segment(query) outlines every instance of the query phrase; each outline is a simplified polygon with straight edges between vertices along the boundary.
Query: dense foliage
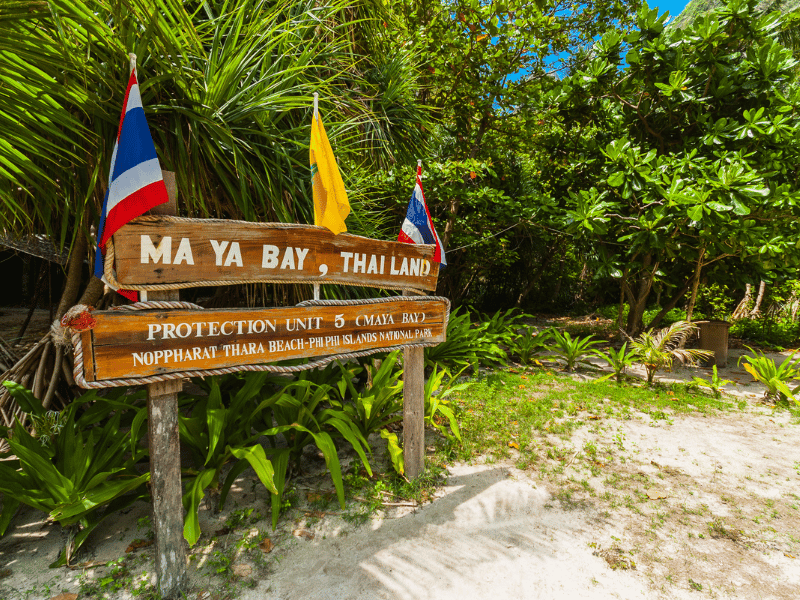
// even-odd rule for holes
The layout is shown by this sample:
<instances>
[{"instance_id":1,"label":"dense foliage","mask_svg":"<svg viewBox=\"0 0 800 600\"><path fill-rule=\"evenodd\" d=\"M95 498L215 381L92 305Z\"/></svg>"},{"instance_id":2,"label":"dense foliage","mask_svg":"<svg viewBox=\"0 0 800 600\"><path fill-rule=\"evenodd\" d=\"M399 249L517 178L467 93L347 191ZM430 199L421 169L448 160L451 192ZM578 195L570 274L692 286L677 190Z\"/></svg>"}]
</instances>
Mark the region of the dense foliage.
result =
<instances>
[{"instance_id":1,"label":"dense foliage","mask_svg":"<svg viewBox=\"0 0 800 600\"><path fill-rule=\"evenodd\" d=\"M163 168L176 171L182 212L202 216L308 222L311 217L307 151L313 91L319 92L326 121L340 157L355 164L376 165L407 156L421 144L420 126L427 122L418 98L413 58L409 51L389 51L382 24L391 17L379 2L329 3L247 0L209 2L84 0L79 1L5 2L0 9L0 126L5 134L0 146L0 228L16 233L49 233L58 245L67 245L78 232L86 233L96 221L128 75L128 52L137 54L143 101ZM370 218L354 218L350 228L375 233ZM359 188L353 170L344 172L352 188Z\"/></svg>"},{"instance_id":2,"label":"dense foliage","mask_svg":"<svg viewBox=\"0 0 800 600\"><path fill-rule=\"evenodd\" d=\"M144 101L164 167L177 171L183 214L308 222L310 215L307 145L311 93L317 90L354 204L350 230L391 239L401 223L417 157L423 159L425 193L449 258L439 292L481 306L569 306L625 300L629 334L658 324L668 311L687 302L689 317L707 286L720 285L741 298L744 283L779 282L796 276L797 65L785 43L795 17L741 0L676 25L639 2L539 3L442 0L415 3L366 1L355 5L232 0L197 4L160 0L156 3L87 0L77 3L12 3L1 10L0 121L10 141L0 145L2 227L14 233L47 232L59 246L89 232L96 218L127 69L126 52L137 53ZM664 310L645 322L644 313L654 301Z\"/></svg>"},{"instance_id":3,"label":"dense foliage","mask_svg":"<svg viewBox=\"0 0 800 600\"><path fill-rule=\"evenodd\" d=\"M700 278L737 285L766 274L790 276L795 273L798 207L797 164L798 91L792 54L775 39L780 14L756 15L752 5L735 0L724 10L698 20L685 30L664 27L665 17L645 8L638 14L637 29L623 37L615 32L606 34L596 46L590 60L553 93L554 115L561 125L549 145L567 149L571 158L563 167L553 169L553 177L567 198L571 232L588 242L597 273L617 278L629 308L627 331L640 332L651 291L656 287L664 289L663 311L652 320L652 327L689 292L693 303Z\"/></svg>"}]
</instances>

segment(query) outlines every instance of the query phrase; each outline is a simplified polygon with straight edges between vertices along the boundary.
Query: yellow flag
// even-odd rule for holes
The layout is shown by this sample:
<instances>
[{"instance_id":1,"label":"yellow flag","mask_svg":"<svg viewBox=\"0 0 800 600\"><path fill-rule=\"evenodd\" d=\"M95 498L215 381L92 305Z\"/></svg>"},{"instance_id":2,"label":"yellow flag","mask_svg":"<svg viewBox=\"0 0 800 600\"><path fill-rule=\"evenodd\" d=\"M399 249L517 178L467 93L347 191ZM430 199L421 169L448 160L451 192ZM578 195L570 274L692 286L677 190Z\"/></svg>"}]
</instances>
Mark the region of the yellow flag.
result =
<instances>
[{"instance_id":1,"label":"yellow flag","mask_svg":"<svg viewBox=\"0 0 800 600\"><path fill-rule=\"evenodd\" d=\"M314 207L314 224L323 226L331 230L335 235L347 230L344 221L350 212L350 207L343 181L340 174L337 163L327 137L325 130L318 112L315 110L312 125L310 147L310 160Z\"/></svg>"}]
</instances>

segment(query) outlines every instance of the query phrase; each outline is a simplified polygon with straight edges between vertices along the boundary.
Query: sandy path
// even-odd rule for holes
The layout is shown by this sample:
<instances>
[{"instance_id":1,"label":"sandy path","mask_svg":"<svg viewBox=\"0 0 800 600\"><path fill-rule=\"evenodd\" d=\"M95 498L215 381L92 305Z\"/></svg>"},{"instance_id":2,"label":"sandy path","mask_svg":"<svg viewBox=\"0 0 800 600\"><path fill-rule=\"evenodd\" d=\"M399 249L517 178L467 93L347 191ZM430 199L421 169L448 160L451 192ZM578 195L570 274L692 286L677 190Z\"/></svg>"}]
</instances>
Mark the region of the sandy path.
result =
<instances>
[{"instance_id":1,"label":"sandy path","mask_svg":"<svg viewBox=\"0 0 800 600\"><path fill-rule=\"evenodd\" d=\"M509 465L456 466L440 499L402 518L381 520L343 536L331 531L318 541L298 540L268 580L242 595L243 599L269 598L318 600L347 598L361 600L384 598L437 600L493 597L511 599L546 598L642 598L647 586L630 573L610 571L602 558L594 557L588 544L596 529L590 514L547 507L552 498L545 489Z\"/></svg>"}]
</instances>

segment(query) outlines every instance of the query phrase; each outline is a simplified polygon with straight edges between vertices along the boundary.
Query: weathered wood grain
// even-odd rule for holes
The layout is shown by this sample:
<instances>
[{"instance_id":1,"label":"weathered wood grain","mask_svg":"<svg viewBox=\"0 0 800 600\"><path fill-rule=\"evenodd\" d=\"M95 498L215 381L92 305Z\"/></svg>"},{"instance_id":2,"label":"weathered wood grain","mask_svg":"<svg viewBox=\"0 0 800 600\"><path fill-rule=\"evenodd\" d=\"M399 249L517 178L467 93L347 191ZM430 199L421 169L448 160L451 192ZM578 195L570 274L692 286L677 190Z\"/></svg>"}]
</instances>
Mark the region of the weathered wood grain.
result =
<instances>
[{"instance_id":1,"label":"weathered wood grain","mask_svg":"<svg viewBox=\"0 0 800 600\"><path fill-rule=\"evenodd\" d=\"M186 548L183 536L183 515L179 437L178 402L177 392L181 389L181 379L147 385L148 435L154 532L155 536L157 587L162 598L177 598L183 595L188 579L186 568ZM177 190L174 172L162 171L170 200L159 207L161 214L176 214ZM179 290L151 292L149 300L179 300Z\"/></svg>"},{"instance_id":2,"label":"weathered wood grain","mask_svg":"<svg viewBox=\"0 0 800 600\"><path fill-rule=\"evenodd\" d=\"M358 285L389 289L435 290L440 265L432 261L435 246L383 241L346 234L333 235L327 228L301 225L288 227L272 224L202 219L180 220L163 217L155 220L134 220L120 229L114 236L114 244L117 280L124 286L153 290L153 285L187 287L210 281L234 284L250 280L296 283L330 283Z\"/></svg>"},{"instance_id":3,"label":"weathered wood grain","mask_svg":"<svg viewBox=\"0 0 800 600\"><path fill-rule=\"evenodd\" d=\"M403 447L405 475L411 480L424 473L425 441L424 421L425 411L425 399L424 348L406 348L404 352L403 373ZM410 295L407 291L403 295Z\"/></svg>"},{"instance_id":4,"label":"weathered wood grain","mask_svg":"<svg viewBox=\"0 0 800 600\"><path fill-rule=\"evenodd\" d=\"M249 309L200 310L161 310L126 312L100 311L92 313L97 322L88 342L84 341L84 355L92 354L94 367L91 381L141 377L159 374L269 363L289 359L329 355L368 349L397 347L415 343L437 343L445 340L448 303L443 300L409 298L394 302L373 302L366 304Z\"/></svg>"}]
</instances>

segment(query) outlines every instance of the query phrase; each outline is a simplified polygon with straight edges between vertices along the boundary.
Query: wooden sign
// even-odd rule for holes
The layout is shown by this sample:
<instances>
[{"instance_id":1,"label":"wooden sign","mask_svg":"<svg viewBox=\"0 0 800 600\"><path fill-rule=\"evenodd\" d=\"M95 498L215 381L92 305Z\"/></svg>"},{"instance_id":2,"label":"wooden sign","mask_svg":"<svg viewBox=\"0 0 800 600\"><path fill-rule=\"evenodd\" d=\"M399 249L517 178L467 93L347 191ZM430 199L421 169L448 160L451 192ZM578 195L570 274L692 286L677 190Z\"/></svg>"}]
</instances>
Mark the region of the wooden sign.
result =
<instances>
[{"instance_id":1,"label":"wooden sign","mask_svg":"<svg viewBox=\"0 0 800 600\"><path fill-rule=\"evenodd\" d=\"M143 290L180 288L253 282L346 284L389 289L435 290L439 267L433 260L434 246L384 241L346 234L333 235L328 229L316 226L147 216L136 219L121 228L112 238L116 274L106 271L106 278L112 281L114 277L122 288Z\"/></svg>"},{"instance_id":2,"label":"wooden sign","mask_svg":"<svg viewBox=\"0 0 800 600\"><path fill-rule=\"evenodd\" d=\"M449 301L436 297L397 297L389 299L335 304L325 301L305 306L260 309L103 311L91 313L96 322L93 328L81 333L83 376L87 382L109 382L109 386L126 384L120 380L170 374L180 377L196 375L203 371L222 369L240 370L249 365L257 365L290 359L394 348L414 344L437 344L445 339Z\"/></svg>"}]
</instances>

